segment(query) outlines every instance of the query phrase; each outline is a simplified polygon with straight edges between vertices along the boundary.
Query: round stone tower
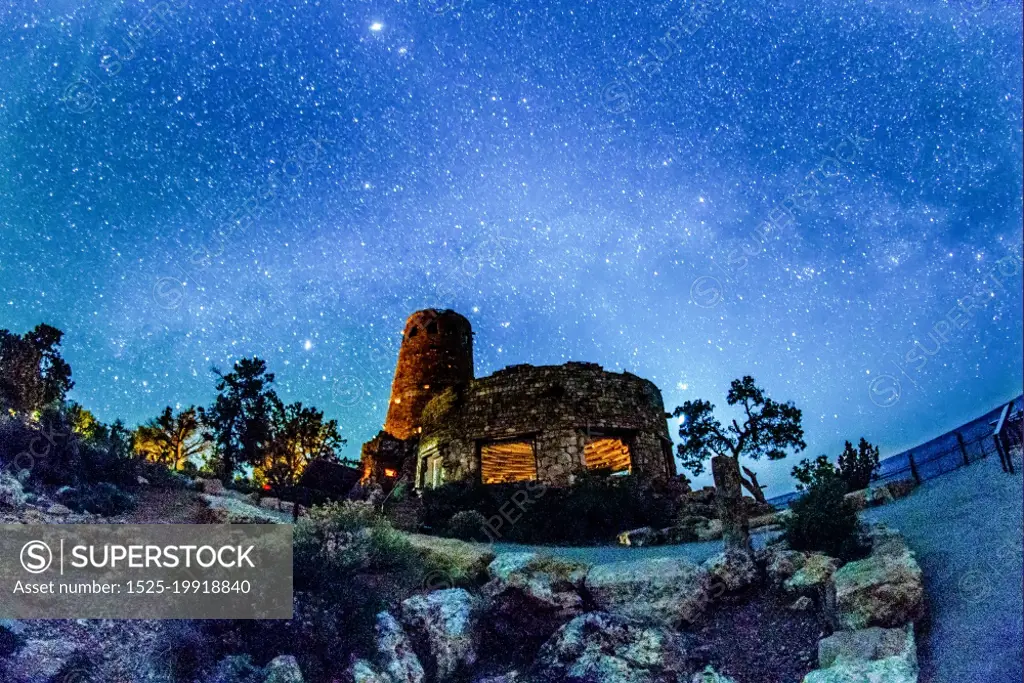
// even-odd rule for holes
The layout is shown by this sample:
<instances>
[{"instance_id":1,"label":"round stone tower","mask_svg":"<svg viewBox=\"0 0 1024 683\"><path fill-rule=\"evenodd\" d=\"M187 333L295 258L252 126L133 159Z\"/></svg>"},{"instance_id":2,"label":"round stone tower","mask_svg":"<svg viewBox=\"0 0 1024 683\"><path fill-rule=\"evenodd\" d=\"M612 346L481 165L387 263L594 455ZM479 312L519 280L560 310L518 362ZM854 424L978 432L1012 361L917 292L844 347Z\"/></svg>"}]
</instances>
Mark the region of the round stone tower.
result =
<instances>
[{"instance_id":1,"label":"round stone tower","mask_svg":"<svg viewBox=\"0 0 1024 683\"><path fill-rule=\"evenodd\" d=\"M419 434L421 424L420 420L423 409L434 396L455 385L469 382L474 376L471 325L465 317L451 310L425 309L412 314L407 320L399 353L384 430L398 439L408 439Z\"/></svg>"}]
</instances>

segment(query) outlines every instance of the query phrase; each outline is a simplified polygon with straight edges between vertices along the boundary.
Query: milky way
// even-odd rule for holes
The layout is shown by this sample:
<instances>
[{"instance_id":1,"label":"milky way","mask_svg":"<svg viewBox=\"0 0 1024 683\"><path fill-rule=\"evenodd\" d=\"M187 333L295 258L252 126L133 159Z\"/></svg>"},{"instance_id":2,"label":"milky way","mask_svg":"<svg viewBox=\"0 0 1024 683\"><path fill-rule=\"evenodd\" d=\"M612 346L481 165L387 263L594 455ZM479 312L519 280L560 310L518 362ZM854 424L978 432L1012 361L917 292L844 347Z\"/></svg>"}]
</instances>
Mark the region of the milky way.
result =
<instances>
[{"instance_id":1,"label":"milky way","mask_svg":"<svg viewBox=\"0 0 1024 683\"><path fill-rule=\"evenodd\" d=\"M107 420L143 421L167 405L208 404L214 391L209 369L254 353L267 359L284 398L316 404L342 423L349 457L381 427L404 318L419 307L451 307L471 318L478 376L510 364L585 360L648 377L662 387L667 409L698 396L721 405L730 379L750 373L775 397L803 407L809 455L838 453L843 440L865 436L889 454L943 432L1021 392L1022 33L1020 3L997 0L643 3L432 0L393 2L280 2L16 0L0 9L0 221L0 326L21 332L44 320L63 329L76 384L71 396ZM771 494L788 490L792 459L760 468Z\"/></svg>"}]
</instances>

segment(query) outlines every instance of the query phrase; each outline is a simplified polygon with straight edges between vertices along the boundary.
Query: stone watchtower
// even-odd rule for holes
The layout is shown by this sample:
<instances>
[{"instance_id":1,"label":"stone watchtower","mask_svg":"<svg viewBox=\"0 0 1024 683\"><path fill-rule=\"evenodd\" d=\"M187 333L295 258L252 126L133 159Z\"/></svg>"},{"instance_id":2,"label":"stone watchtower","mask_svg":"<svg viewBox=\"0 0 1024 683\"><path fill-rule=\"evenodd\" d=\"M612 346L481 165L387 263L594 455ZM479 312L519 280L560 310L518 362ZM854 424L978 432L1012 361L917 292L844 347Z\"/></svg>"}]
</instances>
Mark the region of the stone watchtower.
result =
<instances>
[{"instance_id":1,"label":"stone watchtower","mask_svg":"<svg viewBox=\"0 0 1024 683\"><path fill-rule=\"evenodd\" d=\"M425 309L412 314L406 322L391 391L388 411L383 431L362 447L363 480L379 483L387 490L404 474L411 479L415 471L415 464L423 410L430 400L447 389L468 383L474 376L471 325L465 317L451 310Z\"/></svg>"},{"instance_id":2,"label":"stone watchtower","mask_svg":"<svg viewBox=\"0 0 1024 683\"><path fill-rule=\"evenodd\" d=\"M405 440L418 435L421 427L420 419L425 406L435 396L456 385L468 383L474 375L471 325L465 317L451 310L425 309L412 314L406 323L391 391L390 401L384 431L399 439Z\"/></svg>"}]
</instances>

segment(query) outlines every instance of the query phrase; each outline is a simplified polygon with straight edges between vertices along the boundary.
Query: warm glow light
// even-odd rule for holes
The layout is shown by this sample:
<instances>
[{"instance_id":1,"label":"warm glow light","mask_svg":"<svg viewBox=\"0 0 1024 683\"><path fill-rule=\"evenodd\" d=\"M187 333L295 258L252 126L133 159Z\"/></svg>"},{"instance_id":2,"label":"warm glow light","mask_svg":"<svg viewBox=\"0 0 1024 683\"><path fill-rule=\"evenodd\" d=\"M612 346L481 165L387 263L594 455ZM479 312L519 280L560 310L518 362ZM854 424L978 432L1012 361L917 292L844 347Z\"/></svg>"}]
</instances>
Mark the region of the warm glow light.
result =
<instances>
[{"instance_id":1,"label":"warm glow light","mask_svg":"<svg viewBox=\"0 0 1024 683\"><path fill-rule=\"evenodd\" d=\"M397 474L396 470L387 468L384 471L385 476L389 478L394 478L398 475Z\"/></svg>"}]
</instances>

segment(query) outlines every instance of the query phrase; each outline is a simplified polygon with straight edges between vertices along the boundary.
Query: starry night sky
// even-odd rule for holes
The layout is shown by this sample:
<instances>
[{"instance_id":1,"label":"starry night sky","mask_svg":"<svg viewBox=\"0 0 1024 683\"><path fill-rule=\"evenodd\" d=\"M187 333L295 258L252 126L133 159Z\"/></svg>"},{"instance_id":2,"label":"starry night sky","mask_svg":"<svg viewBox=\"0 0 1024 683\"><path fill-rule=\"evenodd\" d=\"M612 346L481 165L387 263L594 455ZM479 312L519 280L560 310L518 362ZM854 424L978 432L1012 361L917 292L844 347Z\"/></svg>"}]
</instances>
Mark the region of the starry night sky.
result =
<instances>
[{"instance_id":1,"label":"starry night sky","mask_svg":"<svg viewBox=\"0 0 1024 683\"><path fill-rule=\"evenodd\" d=\"M648 377L662 387L667 410L693 397L721 404L730 379L750 373L775 397L803 407L809 458L864 435L890 454L950 429L1021 392L1022 31L1019 0L686 2L443 0L281 2L14 0L0 7L0 327L22 332L42 321L61 327L77 386L71 396L106 420L144 421L166 405L209 404L214 391L210 369L252 354L267 358L283 398L316 404L342 423L349 458L382 426L403 320L419 307L451 307L471 318L479 377L509 364L585 360ZM770 495L789 490L792 458L758 469Z\"/></svg>"}]
</instances>

